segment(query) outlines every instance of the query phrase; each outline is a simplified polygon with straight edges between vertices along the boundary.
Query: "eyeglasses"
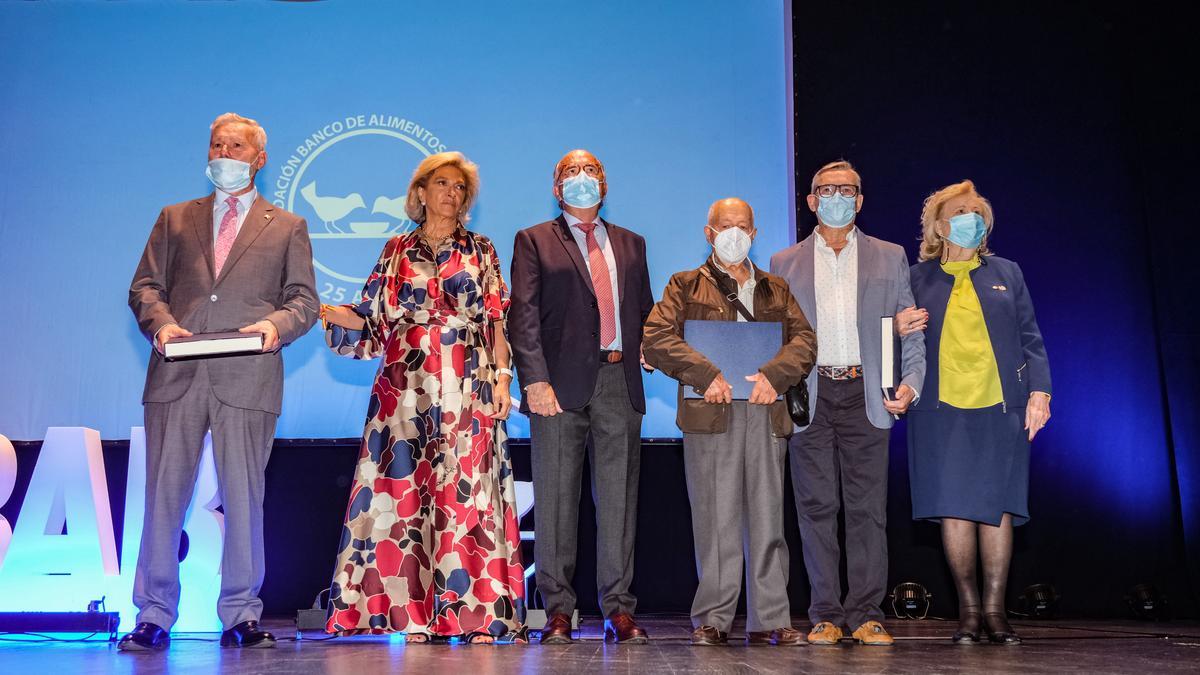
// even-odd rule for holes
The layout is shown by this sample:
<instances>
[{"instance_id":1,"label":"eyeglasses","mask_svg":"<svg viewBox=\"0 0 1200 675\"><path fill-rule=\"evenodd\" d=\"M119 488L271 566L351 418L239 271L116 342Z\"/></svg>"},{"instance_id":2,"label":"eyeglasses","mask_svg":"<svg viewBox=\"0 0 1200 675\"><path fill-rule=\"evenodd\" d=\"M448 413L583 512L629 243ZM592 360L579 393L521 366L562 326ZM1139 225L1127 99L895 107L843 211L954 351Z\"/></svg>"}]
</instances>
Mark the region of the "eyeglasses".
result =
<instances>
[{"instance_id":1,"label":"eyeglasses","mask_svg":"<svg viewBox=\"0 0 1200 675\"><path fill-rule=\"evenodd\" d=\"M578 175L581 170L588 175L597 178L601 175L601 170L599 166L594 164L587 164L582 166L578 165L570 165L564 168L559 176L562 178L572 178Z\"/></svg>"},{"instance_id":2,"label":"eyeglasses","mask_svg":"<svg viewBox=\"0 0 1200 675\"><path fill-rule=\"evenodd\" d=\"M813 192L820 197L831 197L835 194L839 194L847 198L853 198L858 196L860 191L859 186L847 184L845 185L836 185L828 184L826 185L817 185Z\"/></svg>"}]
</instances>

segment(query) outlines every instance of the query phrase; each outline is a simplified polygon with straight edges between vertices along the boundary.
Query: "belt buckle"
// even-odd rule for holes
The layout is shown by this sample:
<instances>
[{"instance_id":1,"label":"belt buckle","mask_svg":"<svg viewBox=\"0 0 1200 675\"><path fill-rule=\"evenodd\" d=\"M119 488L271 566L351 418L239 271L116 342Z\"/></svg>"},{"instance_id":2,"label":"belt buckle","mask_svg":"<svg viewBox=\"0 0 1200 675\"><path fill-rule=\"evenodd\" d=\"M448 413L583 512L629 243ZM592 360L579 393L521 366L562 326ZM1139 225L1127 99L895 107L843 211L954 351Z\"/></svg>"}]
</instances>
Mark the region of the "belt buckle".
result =
<instances>
[{"instance_id":1,"label":"belt buckle","mask_svg":"<svg viewBox=\"0 0 1200 675\"><path fill-rule=\"evenodd\" d=\"M822 366L818 368L818 374L823 374L830 379L837 381L843 381L857 379L863 376L861 366Z\"/></svg>"}]
</instances>

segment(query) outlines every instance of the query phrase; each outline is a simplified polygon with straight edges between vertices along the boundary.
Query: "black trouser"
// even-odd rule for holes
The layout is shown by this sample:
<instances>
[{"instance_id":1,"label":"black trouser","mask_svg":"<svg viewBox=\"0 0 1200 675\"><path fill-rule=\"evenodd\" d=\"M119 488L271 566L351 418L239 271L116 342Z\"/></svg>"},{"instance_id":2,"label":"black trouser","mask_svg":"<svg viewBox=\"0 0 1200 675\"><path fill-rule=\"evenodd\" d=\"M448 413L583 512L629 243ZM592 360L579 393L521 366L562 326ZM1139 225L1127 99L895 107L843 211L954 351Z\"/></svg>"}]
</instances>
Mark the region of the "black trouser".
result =
<instances>
[{"instance_id":1,"label":"black trouser","mask_svg":"<svg viewBox=\"0 0 1200 675\"><path fill-rule=\"evenodd\" d=\"M866 414L863 378L837 381L820 376L812 424L789 440L790 460L804 559L811 587L809 618L815 624L824 620L853 630L868 620L883 620L880 604L885 594L888 574L886 528L888 445L890 430L873 427ZM848 593L842 601L839 567L841 552L838 537L837 516L844 503Z\"/></svg>"}]
</instances>

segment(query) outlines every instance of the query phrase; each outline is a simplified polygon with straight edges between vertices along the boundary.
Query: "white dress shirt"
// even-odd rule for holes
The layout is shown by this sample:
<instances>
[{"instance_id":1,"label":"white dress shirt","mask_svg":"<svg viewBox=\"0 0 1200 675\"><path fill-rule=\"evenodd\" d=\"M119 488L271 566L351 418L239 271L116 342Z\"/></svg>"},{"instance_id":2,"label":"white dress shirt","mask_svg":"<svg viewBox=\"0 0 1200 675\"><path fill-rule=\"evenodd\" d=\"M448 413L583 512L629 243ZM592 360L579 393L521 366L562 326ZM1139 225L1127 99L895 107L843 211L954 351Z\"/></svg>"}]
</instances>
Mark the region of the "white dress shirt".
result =
<instances>
[{"instance_id":1,"label":"white dress shirt","mask_svg":"<svg viewBox=\"0 0 1200 675\"><path fill-rule=\"evenodd\" d=\"M229 209L226 201L231 195L217 188L215 194L213 216L213 232L214 250L219 231L220 223ZM256 188L235 198L238 200L238 210L235 234L240 233L241 228L245 221L249 211L257 196Z\"/></svg>"},{"instance_id":2,"label":"white dress shirt","mask_svg":"<svg viewBox=\"0 0 1200 675\"><path fill-rule=\"evenodd\" d=\"M817 366L846 366L861 365L859 337L857 322L858 267L857 262L857 228L852 228L848 235L846 246L838 253L828 246L819 232L815 236L814 284L817 313L816 331L817 335Z\"/></svg>"},{"instance_id":3,"label":"white dress shirt","mask_svg":"<svg viewBox=\"0 0 1200 675\"><path fill-rule=\"evenodd\" d=\"M597 217L594 233L595 238L609 269L609 276L614 304L615 338L613 342L608 345L601 345L601 349L610 350L622 350L622 337L620 315L620 299L618 287L617 269L613 252L607 233L606 225ZM590 267L591 263L586 241L586 234L577 225L583 221L564 211L563 214L570 231L582 254L583 259L588 268L589 277L591 273Z\"/></svg>"},{"instance_id":4,"label":"white dress shirt","mask_svg":"<svg viewBox=\"0 0 1200 675\"><path fill-rule=\"evenodd\" d=\"M753 269L752 269L746 282L739 285L729 272L727 267L723 264L719 257L714 254L712 259L716 267L727 276L730 282L737 286L738 300L745 306L749 313L753 316L754 312L754 295L757 284ZM736 317L736 321L745 322L746 320L741 313L734 308L734 313ZM743 261L742 265L747 265L749 261Z\"/></svg>"}]
</instances>

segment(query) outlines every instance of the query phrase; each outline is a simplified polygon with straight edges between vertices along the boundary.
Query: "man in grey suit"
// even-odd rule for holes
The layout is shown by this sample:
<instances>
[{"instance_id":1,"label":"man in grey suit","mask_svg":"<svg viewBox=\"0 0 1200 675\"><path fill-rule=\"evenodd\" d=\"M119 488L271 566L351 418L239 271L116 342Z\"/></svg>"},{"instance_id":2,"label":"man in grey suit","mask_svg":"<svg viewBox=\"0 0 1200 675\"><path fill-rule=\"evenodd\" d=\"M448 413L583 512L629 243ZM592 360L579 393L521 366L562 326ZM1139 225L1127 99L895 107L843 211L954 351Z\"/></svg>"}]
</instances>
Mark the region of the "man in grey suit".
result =
<instances>
[{"instance_id":1,"label":"man in grey suit","mask_svg":"<svg viewBox=\"0 0 1200 675\"><path fill-rule=\"evenodd\" d=\"M836 645L846 625L860 644L891 645L892 639L880 622L887 578L886 510L889 432L895 415L903 414L918 395L925 374L924 335L918 328L902 338L900 381L893 400L886 400L881 387L881 340L896 338L882 335L880 318L907 310L900 320L920 323L923 319L914 308L905 251L899 246L868 236L854 224L863 201L860 176L847 161L829 163L815 173L806 203L817 214L818 226L808 238L771 257L770 272L783 277L817 333L817 365L808 376L811 423L790 438L790 460L805 562L811 588L809 616L814 626L808 637L810 644ZM844 504L848 593L842 599L837 517Z\"/></svg>"},{"instance_id":2,"label":"man in grey suit","mask_svg":"<svg viewBox=\"0 0 1200 675\"><path fill-rule=\"evenodd\" d=\"M299 338L314 324L319 311L306 221L258 197L252 179L266 162L266 133L256 121L226 112L211 124L208 176L217 188L212 195L164 207L152 231L129 290L129 304L143 333L153 344L143 397L147 448L146 512L132 598L139 609L136 628L117 645L127 651L164 649L169 643L169 631L176 619L180 589L178 553L185 513L193 492L205 433L211 429L224 516L224 541L218 614L223 624L222 647L272 647L276 639L258 627L262 604L257 596L264 577L263 518L264 474L281 405L284 372L279 348ZM262 354L173 362L163 359L164 345L179 337L233 330L263 334Z\"/></svg>"}]
</instances>

